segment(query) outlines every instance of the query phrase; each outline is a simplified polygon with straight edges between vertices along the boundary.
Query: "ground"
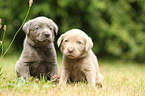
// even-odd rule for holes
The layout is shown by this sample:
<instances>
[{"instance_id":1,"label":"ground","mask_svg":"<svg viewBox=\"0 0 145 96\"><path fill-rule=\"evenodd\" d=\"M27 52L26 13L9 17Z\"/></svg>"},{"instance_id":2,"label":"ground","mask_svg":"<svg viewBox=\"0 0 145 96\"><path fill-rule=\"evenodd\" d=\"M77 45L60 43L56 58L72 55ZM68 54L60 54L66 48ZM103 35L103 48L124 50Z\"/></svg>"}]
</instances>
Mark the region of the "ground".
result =
<instances>
[{"instance_id":1,"label":"ground","mask_svg":"<svg viewBox=\"0 0 145 96\"><path fill-rule=\"evenodd\" d=\"M48 96L95 96L99 95L100 96L145 96L145 63L139 63L129 62L117 60L99 60L100 69L100 73L102 73L103 77L103 88L98 88L96 87L95 89L90 87L85 83L84 82L72 84L67 84L66 86L60 87L62 86L57 86L54 82L48 81L46 81L43 79L37 82L36 81L36 80L32 78L29 82L25 82L23 79L17 80L15 72L15 64L19 57L19 55L14 55L12 56L7 56L3 58L0 62L0 67L2 67L0 75L0 96ZM62 57L60 55L58 59L59 75L60 73L61 65L61 61Z\"/></svg>"}]
</instances>

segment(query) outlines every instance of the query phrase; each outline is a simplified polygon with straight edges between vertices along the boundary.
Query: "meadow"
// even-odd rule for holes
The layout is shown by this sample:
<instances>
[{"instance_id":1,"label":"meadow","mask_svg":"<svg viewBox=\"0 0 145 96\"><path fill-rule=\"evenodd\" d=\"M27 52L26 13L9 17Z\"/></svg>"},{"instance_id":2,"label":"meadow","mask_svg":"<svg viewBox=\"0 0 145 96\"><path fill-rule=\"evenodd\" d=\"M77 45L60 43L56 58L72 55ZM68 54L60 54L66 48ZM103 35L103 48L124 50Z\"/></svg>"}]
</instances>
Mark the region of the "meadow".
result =
<instances>
[{"instance_id":1,"label":"meadow","mask_svg":"<svg viewBox=\"0 0 145 96\"><path fill-rule=\"evenodd\" d=\"M141 64L142 63L129 62L117 60L102 60L104 59L99 60L100 69L100 73L102 73L104 79L103 82L103 88L97 88L99 87L94 88L94 89L88 86L87 83L80 82L80 83L67 84L67 85L63 87L59 86L54 82L50 81L46 81L43 79L37 82L36 81L36 80L32 78L29 82L25 82L22 78L18 80L17 80L15 72L15 64L19 57L19 55L14 55L10 56L5 56L0 62L1 71L0 72L0 96L145 96L145 63ZM58 60L59 74L60 74L62 56L59 56Z\"/></svg>"}]
</instances>

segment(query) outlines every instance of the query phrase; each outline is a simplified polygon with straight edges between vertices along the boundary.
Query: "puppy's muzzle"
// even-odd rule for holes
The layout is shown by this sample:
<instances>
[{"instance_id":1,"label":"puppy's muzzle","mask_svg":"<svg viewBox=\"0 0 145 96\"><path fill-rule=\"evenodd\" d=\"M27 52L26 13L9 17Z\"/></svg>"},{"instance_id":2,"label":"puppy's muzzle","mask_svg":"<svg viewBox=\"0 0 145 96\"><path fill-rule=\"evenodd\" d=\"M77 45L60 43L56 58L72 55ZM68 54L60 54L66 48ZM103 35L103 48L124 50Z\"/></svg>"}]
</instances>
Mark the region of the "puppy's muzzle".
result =
<instances>
[{"instance_id":1,"label":"puppy's muzzle","mask_svg":"<svg viewBox=\"0 0 145 96\"><path fill-rule=\"evenodd\" d=\"M52 34L48 31L43 31L41 36L43 36L40 38L47 39L51 39Z\"/></svg>"},{"instance_id":2,"label":"puppy's muzzle","mask_svg":"<svg viewBox=\"0 0 145 96\"><path fill-rule=\"evenodd\" d=\"M49 38L50 36L50 34L48 33L46 33L44 34L45 38Z\"/></svg>"},{"instance_id":3,"label":"puppy's muzzle","mask_svg":"<svg viewBox=\"0 0 145 96\"><path fill-rule=\"evenodd\" d=\"M52 42L53 41L52 34L48 31L42 31L44 32L40 32L42 33L36 38L38 42Z\"/></svg>"},{"instance_id":4,"label":"puppy's muzzle","mask_svg":"<svg viewBox=\"0 0 145 96\"><path fill-rule=\"evenodd\" d=\"M68 49L68 51L70 54L74 52L74 49Z\"/></svg>"}]
</instances>

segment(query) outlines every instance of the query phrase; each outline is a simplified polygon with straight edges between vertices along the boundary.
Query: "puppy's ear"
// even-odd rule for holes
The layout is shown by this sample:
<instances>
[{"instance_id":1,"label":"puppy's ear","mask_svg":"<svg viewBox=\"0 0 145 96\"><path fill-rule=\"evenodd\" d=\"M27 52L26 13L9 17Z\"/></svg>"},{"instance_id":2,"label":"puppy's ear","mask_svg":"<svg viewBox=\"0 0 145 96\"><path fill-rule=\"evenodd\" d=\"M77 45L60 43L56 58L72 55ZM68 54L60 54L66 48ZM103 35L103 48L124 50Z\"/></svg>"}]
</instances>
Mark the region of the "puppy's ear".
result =
<instances>
[{"instance_id":1,"label":"puppy's ear","mask_svg":"<svg viewBox=\"0 0 145 96\"><path fill-rule=\"evenodd\" d=\"M58 27L54 21L50 19L49 18L50 22L54 28L54 30L57 36L58 31Z\"/></svg>"},{"instance_id":2,"label":"puppy's ear","mask_svg":"<svg viewBox=\"0 0 145 96\"><path fill-rule=\"evenodd\" d=\"M54 25L56 36L58 32L58 27L54 22Z\"/></svg>"},{"instance_id":3,"label":"puppy's ear","mask_svg":"<svg viewBox=\"0 0 145 96\"><path fill-rule=\"evenodd\" d=\"M25 23L22 29L26 34L29 34L30 28L30 24L32 21L33 20L29 20L29 21Z\"/></svg>"},{"instance_id":4,"label":"puppy's ear","mask_svg":"<svg viewBox=\"0 0 145 96\"><path fill-rule=\"evenodd\" d=\"M85 47L86 52L90 50L93 46L93 43L91 38L89 37L87 37L86 40L86 49Z\"/></svg>"},{"instance_id":5,"label":"puppy's ear","mask_svg":"<svg viewBox=\"0 0 145 96\"><path fill-rule=\"evenodd\" d=\"M58 48L60 46L63 39L63 34L58 38L57 42Z\"/></svg>"}]
</instances>

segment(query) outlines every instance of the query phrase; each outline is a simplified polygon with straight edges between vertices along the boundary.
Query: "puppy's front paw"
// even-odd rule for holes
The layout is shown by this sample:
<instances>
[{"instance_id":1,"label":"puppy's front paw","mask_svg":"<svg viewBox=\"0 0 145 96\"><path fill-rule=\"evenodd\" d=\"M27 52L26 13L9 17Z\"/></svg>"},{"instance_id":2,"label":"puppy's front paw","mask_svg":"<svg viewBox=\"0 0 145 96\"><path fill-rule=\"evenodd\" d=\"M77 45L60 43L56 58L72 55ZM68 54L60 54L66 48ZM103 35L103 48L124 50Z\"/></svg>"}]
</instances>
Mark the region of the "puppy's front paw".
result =
<instances>
[{"instance_id":1,"label":"puppy's front paw","mask_svg":"<svg viewBox=\"0 0 145 96\"><path fill-rule=\"evenodd\" d=\"M102 88L103 86L103 84L101 83L97 83L96 81L96 86L97 84L98 88Z\"/></svg>"},{"instance_id":2,"label":"puppy's front paw","mask_svg":"<svg viewBox=\"0 0 145 96\"><path fill-rule=\"evenodd\" d=\"M60 78L60 76L59 75L55 75L52 77L56 83L58 83Z\"/></svg>"}]
</instances>

